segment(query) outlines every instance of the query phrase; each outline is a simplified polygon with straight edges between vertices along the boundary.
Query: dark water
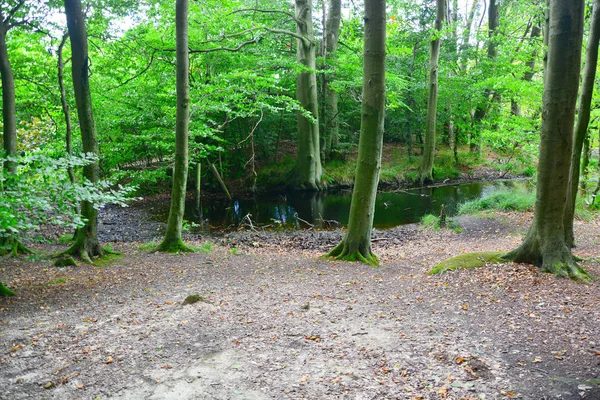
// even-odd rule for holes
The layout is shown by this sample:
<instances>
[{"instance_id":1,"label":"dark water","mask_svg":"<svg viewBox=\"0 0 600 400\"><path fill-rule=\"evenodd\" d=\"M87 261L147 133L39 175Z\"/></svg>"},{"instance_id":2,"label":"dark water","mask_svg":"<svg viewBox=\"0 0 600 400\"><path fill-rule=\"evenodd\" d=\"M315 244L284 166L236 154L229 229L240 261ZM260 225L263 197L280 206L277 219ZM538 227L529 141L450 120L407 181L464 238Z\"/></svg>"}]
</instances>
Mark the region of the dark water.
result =
<instances>
[{"instance_id":1,"label":"dark water","mask_svg":"<svg viewBox=\"0 0 600 400\"><path fill-rule=\"evenodd\" d=\"M352 194L348 192L295 193L260 195L253 199L241 199L230 202L226 200L203 201L201 219L193 209L193 203L186 204L186 219L199 224L202 220L214 229L234 229L242 225L250 226L249 218L254 227L267 225L272 228L303 229L313 225L319 228L330 228L347 225ZM381 229L387 229L400 225L419 222L424 215L429 214L439 215L442 203L449 217L457 214L459 204L476 199L503 188L526 187L527 181L496 181L494 182L480 182L405 190L377 194L374 227Z\"/></svg>"}]
</instances>

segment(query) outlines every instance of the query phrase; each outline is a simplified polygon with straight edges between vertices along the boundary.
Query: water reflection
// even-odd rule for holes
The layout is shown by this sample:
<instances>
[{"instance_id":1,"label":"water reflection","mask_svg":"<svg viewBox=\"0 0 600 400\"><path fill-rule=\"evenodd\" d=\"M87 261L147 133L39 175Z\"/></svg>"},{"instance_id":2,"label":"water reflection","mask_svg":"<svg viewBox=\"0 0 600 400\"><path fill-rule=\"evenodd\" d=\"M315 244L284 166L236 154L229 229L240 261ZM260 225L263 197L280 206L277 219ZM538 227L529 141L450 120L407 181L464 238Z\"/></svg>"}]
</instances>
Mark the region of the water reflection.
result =
<instances>
[{"instance_id":1,"label":"water reflection","mask_svg":"<svg viewBox=\"0 0 600 400\"><path fill-rule=\"evenodd\" d=\"M317 228L329 228L347 225L351 200L351 192L294 193L261 195L253 199L237 199L231 202L224 200L215 200L204 202L200 218L194 217L193 204L187 204L187 219L198 223L203 220L212 228L233 229L243 225L263 226L267 225L273 228L300 229L313 226ZM443 203L448 216L456 215L459 204L476 199L503 188L526 187L529 183L522 181L500 181L498 182L479 182L456 185L422 188L392 192L379 193L376 200L374 226L379 229L387 229L400 225L419 222L424 215L429 214L439 215Z\"/></svg>"}]
</instances>

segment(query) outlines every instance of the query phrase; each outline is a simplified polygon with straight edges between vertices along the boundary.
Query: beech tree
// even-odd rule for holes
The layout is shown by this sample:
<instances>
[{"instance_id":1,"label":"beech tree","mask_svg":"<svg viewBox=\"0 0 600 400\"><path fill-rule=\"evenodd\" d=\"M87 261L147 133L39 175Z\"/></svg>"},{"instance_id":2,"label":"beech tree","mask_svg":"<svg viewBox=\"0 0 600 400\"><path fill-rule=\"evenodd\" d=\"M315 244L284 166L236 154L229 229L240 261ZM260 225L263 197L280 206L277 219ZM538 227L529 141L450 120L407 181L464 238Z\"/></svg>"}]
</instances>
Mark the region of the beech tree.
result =
<instances>
[{"instance_id":1,"label":"beech tree","mask_svg":"<svg viewBox=\"0 0 600 400\"><path fill-rule=\"evenodd\" d=\"M71 47L72 77L77 110L82 140L83 153L99 156L98 143L95 127L89 79L90 72L89 70L90 62L88 54L88 47L86 29L81 2L81 0L65 0L64 4ZM82 201L81 214L85 221L85 226L77 230L74 244L65 253L78 256L86 262L91 262L91 258L103 255L104 251L99 242L97 235L98 211L90 201ZM99 165L97 159L83 167L83 177L94 185L99 181Z\"/></svg>"},{"instance_id":2,"label":"beech tree","mask_svg":"<svg viewBox=\"0 0 600 400\"><path fill-rule=\"evenodd\" d=\"M189 84L189 60L188 37L188 0L176 0L176 89L177 95L176 118L176 146L171 203L165 236L162 243L158 246L158 250L167 252L190 251L191 249L182 242L182 226L185 207L186 189L188 170L189 105L190 101Z\"/></svg>"},{"instance_id":3,"label":"beech tree","mask_svg":"<svg viewBox=\"0 0 600 400\"><path fill-rule=\"evenodd\" d=\"M338 146L339 136L338 97L338 93L332 89L331 81L334 77L334 74L324 72L322 75L322 88L324 100L322 106L324 111L322 114L322 125L324 129L322 133L325 138L326 148L325 153L328 157L334 147ZM341 16L341 0L330 0L327 12L323 37L321 55L326 62L325 68L331 69L336 67L332 63L334 60L338 44Z\"/></svg>"},{"instance_id":4,"label":"beech tree","mask_svg":"<svg viewBox=\"0 0 600 400\"><path fill-rule=\"evenodd\" d=\"M598 61L598 48L600 40L600 0L594 0L593 9L590 27L590 32L587 45L586 56L583 78L579 101L577 117L577 121L575 126L574 141L571 163L571 180L565 213L564 220L566 240L568 246L574 247L575 243L573 227L575 208L580 178L581 158L584 141L587 133L590 120L591 105Z\"/></svg>"},{"instance_id":5,"label":"beech tree","mask_svg":"<svg viewBox=\"0 0 600 400\"><path fill-rule=\"evenodd\" d=\"M350 261L360 261L376 266L379 258L371 250L371 237L377 189L381 164L384 127L385 98L386 0L365 0L364 30L363 71L363 87L361 117L361 129L354 188L352 197L348 228L343 240L333 249L329 252L327 256Z\"/></svg>"},{"instance_id":6,"label":"beech tree","mask_svg":"<svg viewBox=\"0 0 600 400\"><path fill-rule=\"evenodd\" d=\"M550 26L547 68L544 83L543 111L534 220L522 244L516 249L506 254L504 258L516 262L536 264L544 271L580 280L586 280L591 277L585 270L578 266L566 240L564 219L569 191L571 161L573 145L573 128L579 81L584 19L585 2L581 0L566 1L550 0L549 21Z\"/></svg>"},{"instance_id":7,"label":"beech tree","mask_svg":"<svg viewBox=\"0 0 600 400\"><path fill-rule=\"evenodd\" d=\"M318 114L319 107L318 100L316 72L316 44L314 34L312 15L312 0L295 0L295 9L296 32L297 44L297 60L304 68L297 76L296 98L304 109L310 112L312 119L305 115L302 111L297 111L298 135L298 143L296 167L295 171L296 177L295 188L306 190L319 190L322 186L322 177L323 171L321 162L320 141Z\"/></svg>"},{"instance_id":8,"label":"beech tree","mask_svg":"<svg viewBox=\"0 0 600 400\"><path fill-rule=\"evenodd\" d=\"M436 15L434 36L431 41L431 49L429 71L429 93L427 111L425 140L423 152L423 157L421 161L419 177L421 183L433 181L433 169L435 152L436 134L437 111L438 95L438 77L439 67L438 63L440 51L440 37L442 29L442 24L446 14L446 0L436 0Z\"/></svg>"}]
</instances>

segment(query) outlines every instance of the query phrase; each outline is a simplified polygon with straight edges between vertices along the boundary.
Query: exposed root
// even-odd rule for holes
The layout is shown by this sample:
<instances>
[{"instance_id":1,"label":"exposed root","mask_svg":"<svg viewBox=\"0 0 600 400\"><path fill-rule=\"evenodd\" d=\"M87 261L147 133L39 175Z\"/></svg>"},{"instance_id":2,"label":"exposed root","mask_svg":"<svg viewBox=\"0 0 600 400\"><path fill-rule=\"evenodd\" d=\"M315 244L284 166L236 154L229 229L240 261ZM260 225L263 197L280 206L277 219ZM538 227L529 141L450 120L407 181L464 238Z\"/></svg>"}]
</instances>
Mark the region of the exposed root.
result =
<instances>
[{"instance_id":1,"label":"exposed root","mask_svg":"<svg viewBox=\"0 0 600 400\"><path fill-rule=\"evenodd\" d=\"M5 244L1 247L5 250L0 250L0 255L8 255L12 257L16 257L20 254L34 254L35 252L25 246L19 241L15 239L9 239L2 242L1 244Z\"/></svg>"},{"instance_id":2,"label":"exposed root","mask_svg":"<svg viewBox=\"0 0 600 400\"><path fill-rule=\"evenodd\" d=\"M15 293L9 289L1 282L0 283L0 296L11 296L15 295Z\"/></svg>"},{"instance_id":3,"label":"exposed root","mask_svg":"<svg viewBox=\"0 0 600 400\"><path fill-rule=\"evenodd\" d=\"M180 238L174 241L164 239L156 248L155 251L163 252L168 253L178 253L195 252L194 248L185 244Z\"/></svg>"},{"instance_id":4,"label":"exposed root","mask_svg":"<svg viewBox=\"0 0 600 400\"><path fill-rule=\"evenodd\" d=\"M363 254L360 250L351 251L347 245L346 247L345 241L343 241L339 244L327 254L323 257L331 259L354 262L359 261L372 266L375 267L379 266L379 258L373 253L369 251L368 254Z\"/></svg>"},{"instance_id":5,"label":"exposed root","mask_svg":"<svg viewBox=\"0 0 600 400\"><path fill-rule=\"evenodd\" d=\"M589 282L595 278L584 269L577 264L574 259L566 262L562 261L558 261L550 263L544 263L542 267L542 272L552 273L556 275L564 278L568 278L584 283L591 283Z\"/></svg>"}]
</instances>

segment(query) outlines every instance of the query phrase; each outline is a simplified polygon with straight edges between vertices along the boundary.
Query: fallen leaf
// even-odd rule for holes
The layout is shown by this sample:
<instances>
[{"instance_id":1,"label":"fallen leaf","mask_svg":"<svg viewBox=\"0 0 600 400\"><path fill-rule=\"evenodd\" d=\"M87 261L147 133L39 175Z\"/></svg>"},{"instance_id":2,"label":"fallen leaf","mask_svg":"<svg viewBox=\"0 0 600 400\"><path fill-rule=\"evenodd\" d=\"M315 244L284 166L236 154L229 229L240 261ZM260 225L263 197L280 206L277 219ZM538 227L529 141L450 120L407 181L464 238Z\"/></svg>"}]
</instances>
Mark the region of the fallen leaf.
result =
<instances>
[{"instance_id":1,"label":"fallen leaf","mask_svg":"<svg viewBox=\"0 0 600 400\"><path fill-rule=\"evenodd\" d=\"M83 389L84 387L84 385L82 384L78 384L80 385L76 385L76 389Z\"/></svg>"},{"instance_id":2,"label":"fallen leaf","mask_svg":"<svg viewBox=\"0 0 600 400\"><path fill-rule=\"evenodd\" d=\"M464 304L461 308L466 311L470 310L469 309L469 308L468 304Z\"/></svg>"},{"instance_id":3,"label":"fallen leaf","mask_svg":"<svg viewBox=\"0 0 600 400\"><path fill-rule=\"evenodd\" d=\"M464 362L466 360L462 357L457 357L456 360L457 364L460 364Z\"/></svg>"},{"instance_id":4,"label":"fallen leaf","mask_svg":"<svg viewBox=\"0 0 600 400\"><path fill-rule=\"evenodd\" d=\"M306 375L302 377L298 380L301 382L307 382L308 380L308 375L307 377Z\"/></svg>"},{"instance_id":5,"label":"fallen leaf","mask_svg":"<svg viewBox=\"0 0 600 400\"><path fill-rule=\"evenodd\" d=\"M104 363L107 364L111 364L113 362L113 358L112 356L108 356Z\"/></svg>"}]
</instances>

